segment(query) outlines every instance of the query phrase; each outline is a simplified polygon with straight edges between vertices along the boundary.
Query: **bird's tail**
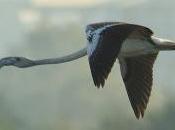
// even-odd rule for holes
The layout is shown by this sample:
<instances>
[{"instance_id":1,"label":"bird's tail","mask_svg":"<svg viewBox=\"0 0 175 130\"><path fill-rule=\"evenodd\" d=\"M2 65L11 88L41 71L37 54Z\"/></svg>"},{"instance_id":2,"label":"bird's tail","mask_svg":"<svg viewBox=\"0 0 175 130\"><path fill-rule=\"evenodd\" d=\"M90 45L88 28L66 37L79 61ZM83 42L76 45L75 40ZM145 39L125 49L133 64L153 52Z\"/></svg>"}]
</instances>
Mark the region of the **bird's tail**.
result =
<instances>
[{"instance_id":1,"label":"bird's tail","mask_svg":"<svg viewBox=\"0 0 175 130\"><path fill-rule=\"evenodd\" d=\"M156 44L156 48L159 50L165 51L168 50L175 50L175 42L170 40L158 38L153 36L151 37L154 43Z\"/></svg>"}]
</instances>

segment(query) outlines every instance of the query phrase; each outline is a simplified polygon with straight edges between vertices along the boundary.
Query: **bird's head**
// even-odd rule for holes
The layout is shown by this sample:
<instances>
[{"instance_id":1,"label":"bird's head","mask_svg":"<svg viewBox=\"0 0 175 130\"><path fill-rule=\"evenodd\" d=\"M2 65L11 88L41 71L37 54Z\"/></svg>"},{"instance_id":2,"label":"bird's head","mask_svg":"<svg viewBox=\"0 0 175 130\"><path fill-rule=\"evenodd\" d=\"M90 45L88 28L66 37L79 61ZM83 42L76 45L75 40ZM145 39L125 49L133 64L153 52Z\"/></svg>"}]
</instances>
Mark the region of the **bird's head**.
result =
<instances>
[{"instance_id":1,"label":"bird's head","mask_svg":"<svg viewBox=\"0 0 175 130\"><path fill-rule=\"evenodd\" d=\"M87 26L86 28L86 32L85 30L87 39L89 42L92 42L93 37L94 33L93 35L94 30L91 26Z\"/></svg>"},{"instance_id":2,"label":"bird's head","mask_svg":"<svg viewBox=\"0 0 175 130\"><path fill-rule=\"evenodd\" d=\"M91 41L92 40L94 35L98 35L99 34L105 29L110 26L116 24L120 24L117 22L101 22L97 23L93 23L86 26L86 30L85 30L87 38L87 39L90 43Z\"/></svg>"},{"instance_id":3,"label":"bird's head","mask_svg":"<svg viewBox=\"0 0 175 130\"><path fill-rule=\"evenodd\" d=\"M19 68L23 68L35 65L34 61L28 59L23 57L5 57L7 58L2 58L0 61L0 67L7 66L15 66Z\"/></svg>"}]
</instances>

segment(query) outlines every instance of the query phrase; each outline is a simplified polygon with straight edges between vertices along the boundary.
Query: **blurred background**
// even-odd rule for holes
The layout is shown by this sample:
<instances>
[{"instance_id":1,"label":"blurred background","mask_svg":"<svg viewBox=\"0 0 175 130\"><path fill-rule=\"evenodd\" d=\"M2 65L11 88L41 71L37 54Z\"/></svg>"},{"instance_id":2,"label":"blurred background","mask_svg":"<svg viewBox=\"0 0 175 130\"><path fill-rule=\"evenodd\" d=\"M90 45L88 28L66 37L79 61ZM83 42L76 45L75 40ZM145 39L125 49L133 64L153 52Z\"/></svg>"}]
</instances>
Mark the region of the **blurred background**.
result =
<instances>
[{"instance_id":1,"label":"blurred background","mask_svg":"<svg viewBox=\"0 0 175 130\"><path fill-rule=\"evenodd\" d=\"M136 119L127 96L121 77L117 61L103 89L99 89L95 88L93 82L90 71L87 56L76 61L70 62L65 64L41 66L31 68L23 69L12 67L5 67L0 70L0 130L108 130L114 130L118 129L125 130L153 130L157 129L162 130L175 128L175 75L175 52L161 52L158 57L154 66L154 83L152 92L148 106L143 119L139 120ZM175 0L162 1L156 0L63 0L0 0L0 58L8 56L22 56L34 59L57 57L72 53L78 50L86 45L85 33L84 31L87 24L95 22L114 21L121 21L139 24L149 27L153 30L157 36L170 39L175 40Z\"/></svg>"}]
</instances>

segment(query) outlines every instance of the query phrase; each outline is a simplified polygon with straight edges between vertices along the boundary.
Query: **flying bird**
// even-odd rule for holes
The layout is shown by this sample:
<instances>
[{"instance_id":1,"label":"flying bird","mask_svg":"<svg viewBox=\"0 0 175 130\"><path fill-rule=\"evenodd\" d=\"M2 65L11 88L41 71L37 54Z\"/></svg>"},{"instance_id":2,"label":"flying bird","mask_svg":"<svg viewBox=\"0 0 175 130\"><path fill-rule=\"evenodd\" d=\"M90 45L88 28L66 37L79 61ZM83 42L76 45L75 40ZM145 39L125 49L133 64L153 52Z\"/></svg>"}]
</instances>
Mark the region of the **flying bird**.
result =
<instances>
[{"instance_id":1,"label":"flying bird","mask_svg":"<svg viewBox=\"0 0 175 130\"><path fill-rule=\"evenodd\" d=\"M56 58L37 60L31 60L24 57L8 57L0 59L0 67L7 66L15 66L21 68L32 67L32 66L48 64L57 64L71 61L82 57L88 55L88 58L91 72L94 83L98 88L105 85L105 80L107 79L110 72L116 59L118 59L120 66L121 73L131 105L134 111L136 118L144 117L144 113L148 103L151 92L153 79L153 65L159 52L159 51L170 50L175 50L175 42L168 40L160 38L154 36L152 30L146 27L139 25L127 23L119 22L102 22L100 23L95 23L87 25L86 30L87 43L87 47L84 48L72 54L67 55L62 57Z\"/></svg>"}]
</instances>

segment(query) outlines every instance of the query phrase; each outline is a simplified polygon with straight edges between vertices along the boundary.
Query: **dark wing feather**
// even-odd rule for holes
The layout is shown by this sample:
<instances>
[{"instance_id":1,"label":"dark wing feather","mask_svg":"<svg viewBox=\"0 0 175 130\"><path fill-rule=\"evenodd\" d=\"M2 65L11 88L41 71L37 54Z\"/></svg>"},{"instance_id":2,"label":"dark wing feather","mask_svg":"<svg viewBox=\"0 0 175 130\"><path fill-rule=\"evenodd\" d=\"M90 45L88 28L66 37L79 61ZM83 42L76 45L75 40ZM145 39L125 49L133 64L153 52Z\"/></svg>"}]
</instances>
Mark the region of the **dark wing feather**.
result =
<instances>
[{"instance_id":1,"label":"dark wing feather","mask_svg":"<svg viewBox=\"0 0 175 130\"><path fill-rule=\"evenodd\" d=\"M98 43L95 49L91 55L89 57L89 61L92 75L94 83L97 87L100 87L100 85L103 87L105 83L105 78L106 80L116 59L120 51L121 46L124 40L133 33L134 33L138 30L139 31L141 36L148 36L152 35L152 31L149 29L145 27L137 25L120 23L117 24L113 24L115 25L108 27L105 29L100 33L100 37L98 41ZM92 27L94 26L96 25L92 25Z\"/></svg>"},{"instance_id":2,"label":"dark wing feather","mask_svg":"<svg viewBox=\"0 0 175 130\"><path fill-rule=\"evenodd\" d=\"M144 116L144 112L147 106L149 99L152 87L153 77L152 79L153 74L153 70L152 70L154 62L156 58L158 53L157 54L153 54L143 55L135 57L125 58L119 58L119 60L121 68L121 72L123 79L127 92L128 96L135 114L137 118L139 118L141 114L142 118Z\"/></svg>"}]
</instances>

